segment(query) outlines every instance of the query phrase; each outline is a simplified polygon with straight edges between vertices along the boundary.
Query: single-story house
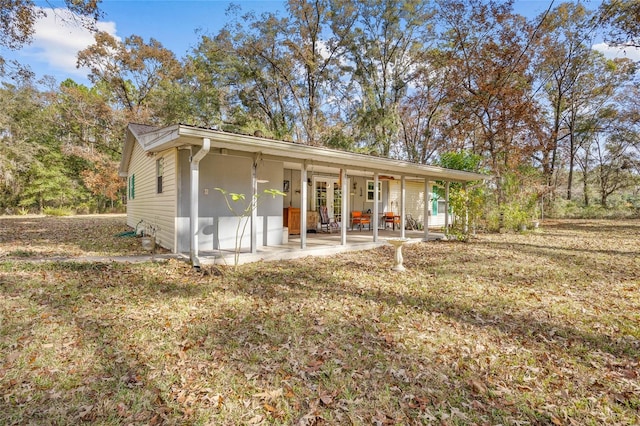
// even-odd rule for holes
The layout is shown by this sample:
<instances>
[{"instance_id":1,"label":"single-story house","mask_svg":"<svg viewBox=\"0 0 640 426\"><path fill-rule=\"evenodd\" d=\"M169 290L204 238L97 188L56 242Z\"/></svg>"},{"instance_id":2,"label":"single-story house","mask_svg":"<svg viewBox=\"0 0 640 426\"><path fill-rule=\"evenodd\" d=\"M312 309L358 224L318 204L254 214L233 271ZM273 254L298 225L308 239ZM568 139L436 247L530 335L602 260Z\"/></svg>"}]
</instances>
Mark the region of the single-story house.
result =
<instances>
[{"instance_id":1,"label":"single-story house","mask_svg":"<svg viewBox=\"0 0 640 426\"><path fill-rule=\"evenodd\" d=\"M439 199L433 191L435 182L467 182L487 179L485 175L318 147L179 124L161 128L145 125L129 124L118 174L127 179L127 224L133 228L142 220L157 227L156 242L172 252L188 254L194 265L199 265L199 253L235 249L237 241L241 241L241 250L255 253L260 246L279 246L290 235L300 235L300 249L306 249L307 232L326 228L342 236L342 244L346 244L347 229L351 227L351 212L357 211L370 215L372 241L377 240L384 213L392 212L396 217L400 234L404 236L405 218L409 215L422 224L426 240L430 227L446 225L449 220L446 198ZM221 188L228 193L243 194L246 199L230 203L235 212L230 211ZM282 191L286 195L273 197L264 193L268 188ZM253 199L257 199L257 208L244 210ZM237 233L239 223L247 232ZM330 225L322 224L328 216Z\"/></svg>"}]
</instances>

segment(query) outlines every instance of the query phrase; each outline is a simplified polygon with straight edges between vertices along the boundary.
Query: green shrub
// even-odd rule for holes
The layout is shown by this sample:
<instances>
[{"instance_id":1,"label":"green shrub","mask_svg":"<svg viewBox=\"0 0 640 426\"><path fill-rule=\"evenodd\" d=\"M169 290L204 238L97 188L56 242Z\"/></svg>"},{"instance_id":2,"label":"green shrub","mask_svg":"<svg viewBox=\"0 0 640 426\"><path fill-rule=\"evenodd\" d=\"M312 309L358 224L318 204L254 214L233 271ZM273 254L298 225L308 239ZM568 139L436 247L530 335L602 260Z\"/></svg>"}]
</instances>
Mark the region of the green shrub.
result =
<instances>
[{"instance_id":1,"label":"green shrub","mask_svg":"<svg viewBox=\"0 0 640 426\"><path fill-rule=\"evenodd\" d=\"M34 251L26 250L15 250L10 252L7 254L11 257L27 258L36 256L36 254Z\"/></svg>"},{"instance_id":2,"label":"green shrub","mask_svg":"<svg viewBox=\"0 0 640 426\"><path fill-rule=\"evenodd\" d=\"M634 202L620 197L611 197L607 207L604 207L596 201L588 206L584 206L574 200L568 200L561 198L555 199L548 212L546 212L545 217L579 219L620 219L638 217L640 214L640 210L636 207Z\"/></svg>"},{"instance_id":3,"label":"green shrub","mask_svg":"<svg viewBox=\"0 0 640 426\"><path fill-rule=\"evenodd\" d=\"M522 225L529 226L534 218L535 220L534 214L524 207L519 202L514 201L492 209L487 214L487 227L489 231L508 230L516 231L520 230Z\"/></svg>"},{"instance_id":4,"label":"green shrub","mask_svg":"<svg viewBox=\"0 0 640 426\"><path fill-rule=\"evenodd\" d=\"M77 205L74 210L75 210L75 214L80 215L84 215L92 213L92 211L89 204L85 203L84 203Z\"/></svg>"},{"instance_id":5,"label":"green shrub","mask_svg":"<svg viewBox=\"0 0 640 426\"><path fill-rule=\"evenodd\" d=\"M51 207L46 207L43 209L43 213L48 216L71 216L73 215L73 211L69 208L59 207L55 208Z\"/></svg>"},{"instance_id":6,"label":"green shrub","mask_svg":"<svg viewBox=\"0 0 640 426\"><path fill-rule=\"evenodd\" d=\"M598 204L599 205L592 205L582 208L577 211L577 215L579 218L590 219L601 219L607 217L608 212L605 208Z\"/></svg>"},{"instance_id":7,"label":"green shrub","mask_svg":"<svg viewBox=\"0 0 640 426\"><path fill-rule=\"evenodd\" d=\"M572 218L579 217L581 208L576 201L572 200L567 200L560 197L556 197L553 201L545 213L545 217L560 218Z\"/></svg>"}]
</instances>

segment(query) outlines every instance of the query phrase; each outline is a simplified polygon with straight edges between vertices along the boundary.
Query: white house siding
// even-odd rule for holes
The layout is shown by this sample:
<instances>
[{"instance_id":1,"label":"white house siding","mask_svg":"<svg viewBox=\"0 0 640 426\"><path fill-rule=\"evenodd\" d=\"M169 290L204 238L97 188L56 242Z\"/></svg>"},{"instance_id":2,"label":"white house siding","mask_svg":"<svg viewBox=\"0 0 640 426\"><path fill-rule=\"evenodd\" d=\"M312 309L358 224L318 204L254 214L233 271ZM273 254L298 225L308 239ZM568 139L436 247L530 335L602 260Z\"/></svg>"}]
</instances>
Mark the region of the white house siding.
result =
<instances>
[{"instance_id":1,"label":"white house siding","mask_svg":"<svg viewBox=\"0 0 640 426\"><path fill-rule=\"evenodd\" d=\"M353 176L348 176L349 184L348 211L360 211L365 212L369 210L373 211L373 202L366 200L367 191L366 190L367 181L372 181L373 177ZM301 198L300 177L302 173L298 170L284 169L283 176L284 180L289 180L290 184L290 190L283 199L283 203L284 207L291 207L300 208ZM314 191L314 186L308 185L308 202L307 207L308 211L315 210ZM386 181L382 181L382 198L379 202L379 211L382 213L386 198ZM338 178L338 174L331 175L315 174L310 170L307 175L312 182L315 176Z\"/></svg>"},{"instance_id":2,"label":"white house siding","mask_svg":"<svg viewBox=\"0 0 640 426\"><path fill-rule=\"evenodd\" d=\"M405 212L419 222L424 224L424 182L406 181L406 203Z\"/></svg>"},{"instance_id":3,"label":"white house siding","mask_svg":"<svg viewBox=\"0 0 640 426\"><path fill-rule=\"evenodd\" d=\"M388 203L385 205L384 212L392 212L396 214L400 214L401 189L401 181L388 181Z\"/></svg>"},{"instance_id":4,"label":"white house siding","mask_svg":"<svg viewBox=\"0 0 640 426\"><path fill-rule=\"evenodd\" d=\"M405 213L410 215L419 222L424 224L424 182L412 181L406 181L406 200ZM401 180L389 181L389 202L386 211L392 211L398 215L400 211L401 191ZM438 211L437 215L433 215L432 207L433 185L431 182L429 188L430 195L429 202L429 211L431 214L429 217L429 227L445 226L445 215L444 211Z\"/></svg>"},{"instance_id":5,"label":"white house siding","mask_svg":"<svg viewBox=\"0 0 640 426\"><path fill-rule=\"evenodd\" d=\"M156 240L159 245L173 251L175 246L175 237L176 193L176 149L170 149L148 157L143 151L139 144L135 143L130 164L127 187L129 192L129 182L132 176L135 176L135 198L132 199L128 192L127 211L127 224L135 228L137 224L142 218L158 227ZM157 194L156 160L162 157L164 160L163 193Z\"/></svg>"},{"instance_id":6,"label":"white house siding","mask_svg":"<svg viewBox=\"0 0 640 426\"><path fill-rule=\"evenodd\" d=\"M423 222L423 205L423 193L424 183L422 182L406 181L406 191L405 195L406 199L405 214L410 214L412 217L420 222ZM392 211L397 214L400 214L401 202L401 180L389 181L389 208L385 211Z\"/></svg>"},{"instance_id":7,"label":"white house siding","mask_svg":"<svg viewBox=\"0 0 640 426\"><path fill-rule=\"evenodd\" d=\"M216 249L232 249L235 244L238 219L235 215L241 215L251 199L252 188L251 183L251 170L253 159L248 156L238 156L209 153L200 161L199 186L199 228L198 249L206 252ZM273 197L262 192L268 189L282 189L283 175L283 163L278 161L260 160L257 169L258 191L261 198L257 209L258 221L258 246L282 243L282 226L283 200L281 196ZM229 193L245 194L245 201L230 202L235 213L230 211L223 194L215 188L219 188ZM248 228L242 241L242 248L250 248L250 236ZM180 244L180 249L185 250L185 244ZM189 240L179 236L184 242ZM276 233L280 238L275 240Z\"/></svg>"}]
</instances>

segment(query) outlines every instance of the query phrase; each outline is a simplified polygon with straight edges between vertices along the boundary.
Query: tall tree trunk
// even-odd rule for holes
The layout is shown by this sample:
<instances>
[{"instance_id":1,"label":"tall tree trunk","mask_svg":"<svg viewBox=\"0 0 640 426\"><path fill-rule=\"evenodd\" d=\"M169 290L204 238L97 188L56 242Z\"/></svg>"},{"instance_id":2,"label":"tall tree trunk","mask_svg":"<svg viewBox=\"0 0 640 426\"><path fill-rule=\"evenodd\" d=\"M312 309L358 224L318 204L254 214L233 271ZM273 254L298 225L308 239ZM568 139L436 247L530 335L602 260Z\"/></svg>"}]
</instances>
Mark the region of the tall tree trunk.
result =
<instances>
[{"instance_id":1,"label":"tall tree trunk","mask_svg":"<svg viewBox=\"0 0 640 426\"><path fill-rule=\"evenodd\" d=\"M587 181L588 173L586 169L583 172L583 191L584 203L585 207L589 206L589 202L590 202L589 198L588 189L588 185Z\"/></svg>"},{"instance_id":2,"label":"tall tree trunk","mask_svg":"<svg viewBox=\"0 0 640 426\"><path fill-rule=\"evenodd\" d=\"M585 150L585 155L583 171L583 191L584 203L585 207L589 206L590 201L588 191L588 173L589 155L589 151Z\"/></svg>"},{"instance_id":3,"label":"tall tree trunk","mask_svg":"<svg viewBox=\"0 0 640 426\"><path fill-rule=\"evenodd\" d=\"M567 183L567 200L572 200L572 187L573 173L575 156L573 132L571 132L569 136L569 151L570 149L569 158L569 167Z\"/></svg>"},{"instance_id":4,"label":"tall tree trunk","mask_svg":"<svg viewBox=\"0 0 640 426\"><path fill-rule=\"evenodd\" d=\"M547 185L550 186L554 185L553 178L557 159L558 143L558 137L560 128L561 114L562 97L560 93L560 97L556 100L556 104L554 108L554 122L551 137L552 148L551 151L551 160L547 167Z\"/></svg>"}]
</instances>

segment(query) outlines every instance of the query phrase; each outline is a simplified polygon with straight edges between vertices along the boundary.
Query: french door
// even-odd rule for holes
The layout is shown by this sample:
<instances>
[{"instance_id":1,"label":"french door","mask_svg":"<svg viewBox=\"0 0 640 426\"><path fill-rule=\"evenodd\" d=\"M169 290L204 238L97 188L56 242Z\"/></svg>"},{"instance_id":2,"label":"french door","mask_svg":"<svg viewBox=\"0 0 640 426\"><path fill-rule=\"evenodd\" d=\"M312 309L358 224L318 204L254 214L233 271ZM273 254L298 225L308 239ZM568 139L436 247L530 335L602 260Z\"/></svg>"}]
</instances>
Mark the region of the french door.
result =
<instances>
[{"instance_id":1,"label":"french door","mask_svg":"<svg viewBox=\"0 0 640 426\"><path fill-rule=\"evenodd\" d=\"M322 207L326 206L328 214L332 222L338 223L340 225L342 221L342 193L339 180L337 178L325 177L314 177L314 208L317 212Z\"/></svg>"}]
</instances>

